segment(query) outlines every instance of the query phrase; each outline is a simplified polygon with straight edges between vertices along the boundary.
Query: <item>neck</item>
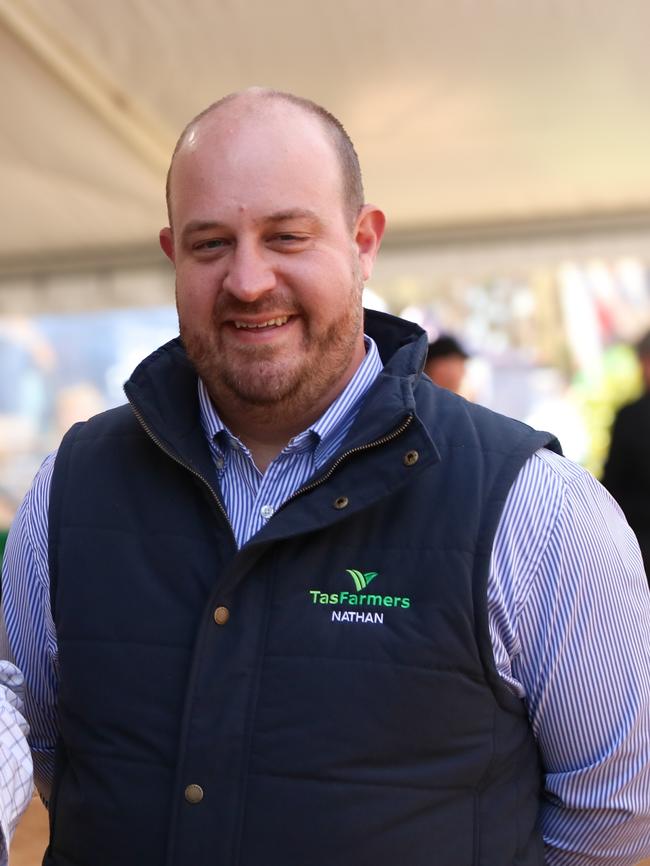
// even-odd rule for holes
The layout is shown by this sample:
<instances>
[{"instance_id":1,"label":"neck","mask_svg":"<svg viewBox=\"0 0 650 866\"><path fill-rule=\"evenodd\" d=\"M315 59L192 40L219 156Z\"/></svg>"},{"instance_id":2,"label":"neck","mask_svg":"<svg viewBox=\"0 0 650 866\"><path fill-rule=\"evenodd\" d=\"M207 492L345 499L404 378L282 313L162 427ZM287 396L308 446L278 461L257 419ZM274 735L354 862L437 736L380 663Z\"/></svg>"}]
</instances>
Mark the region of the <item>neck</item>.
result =
<instances>
[{"instance_id":1,"label":"neck","mask_svg":"<svg viewBox=\"0 0 650 866\"><path fill-rule=\"evenodd\" d=\"M221 419L228 429L242 441L249 450L256 466L263 473L293 437L304 431L320 417L333 402L343 389L341 388L335 395L329 394L320 401L300 411L294 406L288 407L284 401L270 405L250 405L235 396L227 401L212 399Z\"/></svg>"},{"instance_id":2,"label":"neck","mask_svg":"<svg viewBox=\"0 0 650 866\"><path fill-rule=\"evenodd\" d=\"M306 413L303 417L289 419L280 407L257 406L249 407L230 405L225 412L219 405L218 410L222 420L229 430L241 440L249 450L256 466L263 473L293 437L309 427L322 413L321 411Z\"/></svg>"}]
</instances>

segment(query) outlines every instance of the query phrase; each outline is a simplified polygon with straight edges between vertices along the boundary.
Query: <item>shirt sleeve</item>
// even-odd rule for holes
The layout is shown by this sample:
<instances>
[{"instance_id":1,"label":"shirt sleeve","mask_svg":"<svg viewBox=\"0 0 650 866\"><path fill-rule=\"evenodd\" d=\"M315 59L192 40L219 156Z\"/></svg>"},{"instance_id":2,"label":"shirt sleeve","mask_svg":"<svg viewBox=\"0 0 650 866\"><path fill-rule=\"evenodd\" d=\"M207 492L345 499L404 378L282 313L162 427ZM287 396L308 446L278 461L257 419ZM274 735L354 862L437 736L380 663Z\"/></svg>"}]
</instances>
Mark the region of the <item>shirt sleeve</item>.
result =
<instances>
[{"instance_id":1,"label":"shirt sleeve","mask_svg":"<svg viewBox=\"0 0 650 866\"><path fill-rule=\"evenodd\" d=\"M42 798L47 801L50 795L57 735L56 708L58 681L56 636L51 614L49 590L48 549L47 542L49 493L55 455L51 455L44 462L18 512L10 530L3 561L2 611L5 627L0 639L6 642L7 650L6 657L21 671L24 678L24 712L29 724L29 740L34 766L34 780Z\"/></svg>"},{"instance_id":2,"label":"shirt sleeve","mask_svg":"<svg viewBox=\"0 0 650 866\"><path fill-rule=\"evenodd\" d=\"M28 725L22 713L23 703L21 696L23 684L23 677L17 668L4 659L3 639L0 635L0 866L7 866L9 844L21 816L27 807L31 798L33 789L32 778L32 761L27 741Z\"/></svg>"},{"instance_id":3,"label":"shirt sleeve","mask_svg":"<svg viewBox=\"0 0 650 866\"><path fill-rule=\"evenodd\" d=\"M525 702L545 773L541 820L548 866L631 866L650 853L650 596L638 545L617 504L589 472L558 456L542 450L527 462L510 492L495 540L488 596L491 631L498 671Z\"/></svg>"}]
</instances>

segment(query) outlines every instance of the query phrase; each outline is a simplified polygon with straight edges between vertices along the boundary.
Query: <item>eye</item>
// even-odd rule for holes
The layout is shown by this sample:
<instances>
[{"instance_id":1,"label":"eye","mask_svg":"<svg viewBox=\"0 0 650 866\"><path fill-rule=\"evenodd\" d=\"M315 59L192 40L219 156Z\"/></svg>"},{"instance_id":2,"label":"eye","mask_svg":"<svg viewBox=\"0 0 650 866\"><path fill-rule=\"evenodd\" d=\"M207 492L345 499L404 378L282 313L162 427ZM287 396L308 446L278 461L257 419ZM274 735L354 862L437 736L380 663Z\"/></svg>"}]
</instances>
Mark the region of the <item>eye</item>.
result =
<instances>
[{"instance_id":1,"label":"eye","mask_svg":"<svg viewBox=\"0 0 650 866\"><path fill-rule=\"evenodd\" d=\"M192 248L197 251L210 250L215 250L227 246L229 242L227 240L220 238L211 238L203 240L194 243Z\"/></svg>"},{"instance_id":2,"label":"eye","mask_svg":"<svg viewBox=\"0 0 650 866\"><path fill-rule=\"evenodd\" d=\"M302 247L307 242L308 238L306 235L289 232L280 232L273 235L270 239L270 243L283 247L287 247L292 249Z\"/></svg>"}]
</instances>

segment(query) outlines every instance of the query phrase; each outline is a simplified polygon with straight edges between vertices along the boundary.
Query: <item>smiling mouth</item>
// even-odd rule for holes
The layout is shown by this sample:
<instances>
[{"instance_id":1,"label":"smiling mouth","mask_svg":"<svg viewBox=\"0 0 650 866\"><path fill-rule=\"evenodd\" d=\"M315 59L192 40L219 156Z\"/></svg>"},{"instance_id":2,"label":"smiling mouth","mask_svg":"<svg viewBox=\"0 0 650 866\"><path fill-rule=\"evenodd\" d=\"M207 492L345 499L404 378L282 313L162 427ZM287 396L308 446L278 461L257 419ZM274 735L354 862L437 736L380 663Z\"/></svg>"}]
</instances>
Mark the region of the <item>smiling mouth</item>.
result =
<instances>
[{"instance_id":1,"label":"smiling mouth","mask_svg":"<svg viewBox=\"0 0 650 866\"><path fill-rule=\"evenodd\" d=\"M255 323L244 322L235 320L233 325L238 329L261 329L275 327L281 327L282 325L286 324L290 317L288 316L281 316L263 322Z\"/></svg>"}]
</instances>

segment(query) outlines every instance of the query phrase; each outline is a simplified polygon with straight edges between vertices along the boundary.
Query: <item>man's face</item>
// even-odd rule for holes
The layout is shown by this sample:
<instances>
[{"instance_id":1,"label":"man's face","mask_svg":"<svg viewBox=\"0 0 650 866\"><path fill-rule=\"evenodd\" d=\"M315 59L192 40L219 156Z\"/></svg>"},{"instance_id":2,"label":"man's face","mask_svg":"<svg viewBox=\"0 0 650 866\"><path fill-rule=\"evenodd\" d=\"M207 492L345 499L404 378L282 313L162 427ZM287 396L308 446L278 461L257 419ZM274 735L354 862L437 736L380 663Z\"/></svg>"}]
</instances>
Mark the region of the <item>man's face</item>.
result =
<instances>
[{"instance_id":1,"label":"man's face","mask_svg":"<svg viewBox=\"0 0 650 866\"><path fill-rule=\"evenodd\" d=\"M361 291L364 278L368 277L376 249L363 229L364 215L351 227L342 202L340 168L333 148L316 119L284 103L259 103L255 111L237 102L202 120L176 155L171 181L173 231L161 231L161 244L176 266L176 292L181 334L189 355L221 411L232 407L281 405L288 413L304 411L310 405L326 406L341 391L363 358Z\"/></svg>"}]
</instances>

